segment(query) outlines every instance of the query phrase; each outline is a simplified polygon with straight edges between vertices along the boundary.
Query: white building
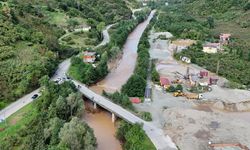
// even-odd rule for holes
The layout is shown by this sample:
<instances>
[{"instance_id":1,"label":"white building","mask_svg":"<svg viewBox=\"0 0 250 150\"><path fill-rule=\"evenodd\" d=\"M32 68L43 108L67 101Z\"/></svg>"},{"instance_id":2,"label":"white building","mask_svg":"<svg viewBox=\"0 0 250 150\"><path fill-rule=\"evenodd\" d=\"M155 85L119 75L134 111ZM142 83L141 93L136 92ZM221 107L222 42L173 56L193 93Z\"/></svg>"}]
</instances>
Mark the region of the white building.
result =
<instances>
[{"instance_id":1,"label":"white building","mask_svg":"<svg viewBox=\"0 0 250 150\"><path fill-rule=\"evenodd\" d=\"M221 48L220 43L207 43L209 44L205 44L203 47L203 52L208 53L216 53L221 50Z\"/></svg>"}]
</instances>

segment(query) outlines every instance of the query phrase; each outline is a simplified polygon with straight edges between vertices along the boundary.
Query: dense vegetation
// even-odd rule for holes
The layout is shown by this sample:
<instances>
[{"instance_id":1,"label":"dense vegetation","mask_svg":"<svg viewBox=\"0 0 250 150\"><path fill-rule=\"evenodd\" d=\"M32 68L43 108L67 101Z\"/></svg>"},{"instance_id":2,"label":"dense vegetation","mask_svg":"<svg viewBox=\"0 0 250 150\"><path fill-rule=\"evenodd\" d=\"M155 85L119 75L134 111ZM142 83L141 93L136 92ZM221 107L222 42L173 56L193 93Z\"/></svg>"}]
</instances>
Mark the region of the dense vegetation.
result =
<instances>
[{"instance_id":1,"label":"dense vegetation","mask_svg":"<svg viewBox=\"0 0 250 150\"><path fill-rule=\"evenodd\" d=\"M146 29L143 34L140 40L137 51L138 55L136 67L134 71L134 73L128 80L126 84L122 86L122 90L121 91L126 94L130 97L144 97L144 94L146 85L146 81L148 73L148 68L150 59L149 50L150 45L148 41L148 33L152 26L152 24L150 24Z\"/></svg>"},{"instance_id":2,"label":"dense vegetation","mask_svg":"<svg viewBox=\"0 0 250 150\"><path fill-rule=\"evenodd\" d=\"M12 149L16 147L23 149L77 149L75 150L85 149L94 150L96 145L96 140L93 133L92 129L89 128L86 123L82 122L79 118L83 113L83 108L84 104L80 94L77 91L73 83L69 82L65 82L60 85L58 85L49 80L48 77L45 77L40 80L42 87L42 95L34 102L34 106L32 109L36 111L32 119L27 122L20 128L14 133L10 135L6 134L6 136L1 139L0 145L0 149Z\"/></svg>"},{"instance_id":3,"label":"dense vegetation","mask_svg":"<svg viewBox=\"0 0 250 150\"><path fill-rule=\"evenodd\" d=\"M107 75L108 71L108 67L107 65L108 61L116 57L118 53L121 53L122 48L128 36L138 24L145 20L149 12L149 10L147 10L142 12L137 15L137 19L133 19L125 20L121 21L114 26L111 30L111 39L110 43L106 45L99 48L98 48L97 52L102 56L99 59L101 60L96 62L96 67L95 69L92 65L83 63L81 58L75 58L71 59L72 65L69 72L72 77L86 84L91 84L95 83Z\"/></svg>"},{"instance_id":4,"label":"dense vegetation","mask_svg":"<svg viewBox=\"0 0 250 150\"><path fill-rule=\"evenodd\" d=\"M241 0L237 1L233 0L216 0L212 1L206 0L183 0L185 1L172 0L170 5L167 7L162 7L155 28L159 31L169 31L173 33L176 38L186 38L198 40L198 44L176 55L176 58L179 59L179 56L187 56L191 58L193 62L214 72L216 72L217 63L220 61L220 67L219 74L227 78L232 81L249 86L250 84L248 76L250 71L248 68L250 59L250 47L249 43L250 37L248 33L250 32L249 21L250 14L248 8L248 0ZM213 54L206 54L202 52L202 43L209 42L219 42L219 33L231 33L232 37L229 45L224 47L225 51L223 53Z\"/></svg>"},{"instance_id":5,"label":"dense vegetation","mask_svg":"<svg viewBox=\"0 0 250 150\"><path fill-rule=\"evenodd\" d=\"M203 45L199 44L189 48L189 49L182 52L178 54L176 54L176 58L181 58L178 56L186 56L190 58L191 58L192 63L195 63L213 72L216 72L217 66L217 62L220 61L220 64L219 75L223 76L231 80L232 81L240 83L246 85L250 86L250 77L249 79L250 73L250 69L249 71L250 66L250 62L242 59L238 56L234 54L229 53L221 54L207 54L203 52L202 51L202 46Z\"/></svg>"},{"instance_id":6,"label":"dense vegetation","mask_svg":"<svg viewBox=\"0 0 250 150\"><path fill-rule=\"evenodd\" d=\"M0 110L9 103L15 100L26 93L38 87L38 80L44 75L52 75L60 59L63 59L76 53L79 49L73 49L59 44L58 39L66 32L63 30L71 30L79 26L88 24L92 28L88 36L98 38L98 41L102 40L101 31L103 25L112 23L124 19L130 19L131 13L123 0L100 0L96 1L88 0L82 1L62 0L58 1L52 0L41 1L15 0L5 0L0 2L0 34L0 67L2 68L0 71Z\"/></svg>"},{"instance_id":7,"label":"dense vegetation","mask_svg":"<svg viewBox=\"0 0 250 150\"><path fill-rule=\"evenodd\" d=\"M153 144L152 144L150 140L147 136L142 128L142 125L138 124L133 124L133 125L123 121L121 122L116 134L118 139L123 143L123 149L126 150L155 150L155 148Z\"/></svg>"}]
</instances>

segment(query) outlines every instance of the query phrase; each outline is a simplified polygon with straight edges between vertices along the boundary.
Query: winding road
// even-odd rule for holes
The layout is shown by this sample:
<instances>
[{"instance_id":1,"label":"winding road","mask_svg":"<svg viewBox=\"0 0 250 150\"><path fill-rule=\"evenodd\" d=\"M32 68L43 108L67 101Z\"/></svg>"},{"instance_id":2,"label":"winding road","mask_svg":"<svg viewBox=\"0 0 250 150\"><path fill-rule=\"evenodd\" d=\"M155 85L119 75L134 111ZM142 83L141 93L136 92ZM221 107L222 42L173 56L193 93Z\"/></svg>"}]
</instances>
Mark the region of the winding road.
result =
<instances>
[{"instance_id":1,"label":"winding road","mask_svg":"<svg viewBox=\"0 0 250 150\"><path fill-rule=\"evenodd\" d=\"M81 88L78 90L86 96L91 99L99 105L114 113L121 118L122 118L132 123L141 123L143 124L143 128L144 130L155 146L157 150L175 150L177 149L175 144L174 144L169 136L164 134L163 130L156 127L151 123L143 120L138 117L120 106L116 104L115 104L106 98L97 94L89 89L83 84L77 81L72 80L76 86L81 85ZM4 109L0 111L0 121L2 118L2 120L7 118L14 113L26 105L32 102L33 101L31 97L35 94L39 94L39 89L37 89L21 98ZM61 63L60 64L55 74L51 79L51 80L55 80L59 77L61 78L65 77L66 79L66 74L70 66L70 59L67 59ZM103 32L104 36L103 42L97 46L106 45L109 41L109 36L107 31L112 25L108 26L107 26ZM142 34L146 27L142 30L142 31L140 35ZM135 44L137 48L138 43L139 42L135 43ZM135 40L133 39L129 39L128 37L128 40ZM129 72L132 74L133 70ZM150 21L151 17L150 19L145 21ZM136 54L136 49L134 50ZM127 76L126 78L125 82L127 80Z\"/></svg>"}]
</instances>

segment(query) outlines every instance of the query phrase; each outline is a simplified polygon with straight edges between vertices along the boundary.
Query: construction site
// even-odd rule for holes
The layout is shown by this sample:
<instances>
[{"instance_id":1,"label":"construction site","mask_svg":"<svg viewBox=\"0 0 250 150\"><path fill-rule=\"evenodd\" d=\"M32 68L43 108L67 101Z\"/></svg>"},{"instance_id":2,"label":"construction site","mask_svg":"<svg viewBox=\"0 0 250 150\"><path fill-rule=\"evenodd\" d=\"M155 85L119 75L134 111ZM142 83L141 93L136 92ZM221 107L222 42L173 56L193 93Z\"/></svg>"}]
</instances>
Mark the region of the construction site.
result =
<instances>
[{"instance_id":1,"label":"construction site","mask_svg":"<svg viewBox=\"0 0 250 150\"><path fill-rule=\"evenodd\" d=\"M180 149L191 150L208 150L212 149L221 150L227 149L238 150L248 150L250 146L250 91L247 90L233 89L226 88L225 86L229 81L222 77L216 75L216 73L212 73L205 69L191 63L189 58L185 57L178 61L173 58L173 54L176 50L176 46L180 52L180 50L185 50L188 45L186 41L182 40L185 44L184 46L179 42L172 42L168 39L173 36L168 32L160 33L155 33L151 32L150 41L151 46L150 53L151 59L156 59L156 69L160 75L160 83L152 85L152 101L149 103L136 104L135 106L138 110L151 112L155 124L163 129L173 139ZM165 35L167 40L156 38L160 35ZM192 44L193 40L189 43ZM174 45L177 43L180 45Z\"/></svg>"}]
</instances>

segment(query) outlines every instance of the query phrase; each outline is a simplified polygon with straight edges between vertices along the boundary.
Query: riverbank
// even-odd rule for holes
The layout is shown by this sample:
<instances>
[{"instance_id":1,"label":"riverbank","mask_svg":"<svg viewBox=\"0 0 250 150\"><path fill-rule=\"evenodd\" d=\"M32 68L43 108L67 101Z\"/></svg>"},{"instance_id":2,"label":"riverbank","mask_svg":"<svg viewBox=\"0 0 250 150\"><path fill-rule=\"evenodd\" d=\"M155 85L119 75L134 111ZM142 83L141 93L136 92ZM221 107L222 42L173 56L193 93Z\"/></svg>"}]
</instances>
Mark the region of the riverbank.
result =
<instances>
[{"instance_id":1,"label":"riverbank","mask_svg":"<svg viewBox=\"0 0 250 150\"><path fill-rule=\"evenodd\" d=\"M122 57L117 66L112 70L110 72L103 80L99 82L94 86L91 87L91 89L99 93L103 91L104 90L111 93L120 90L123 84L125 84L128 79L133 73L136 63L138 44L141 36L143 32L146 28L153 16L155 12L156 11L152 11L146 21L145 21L137 26L132 33L130 33L123 47L123 53Z\"/></svg>"}]
</instances>

